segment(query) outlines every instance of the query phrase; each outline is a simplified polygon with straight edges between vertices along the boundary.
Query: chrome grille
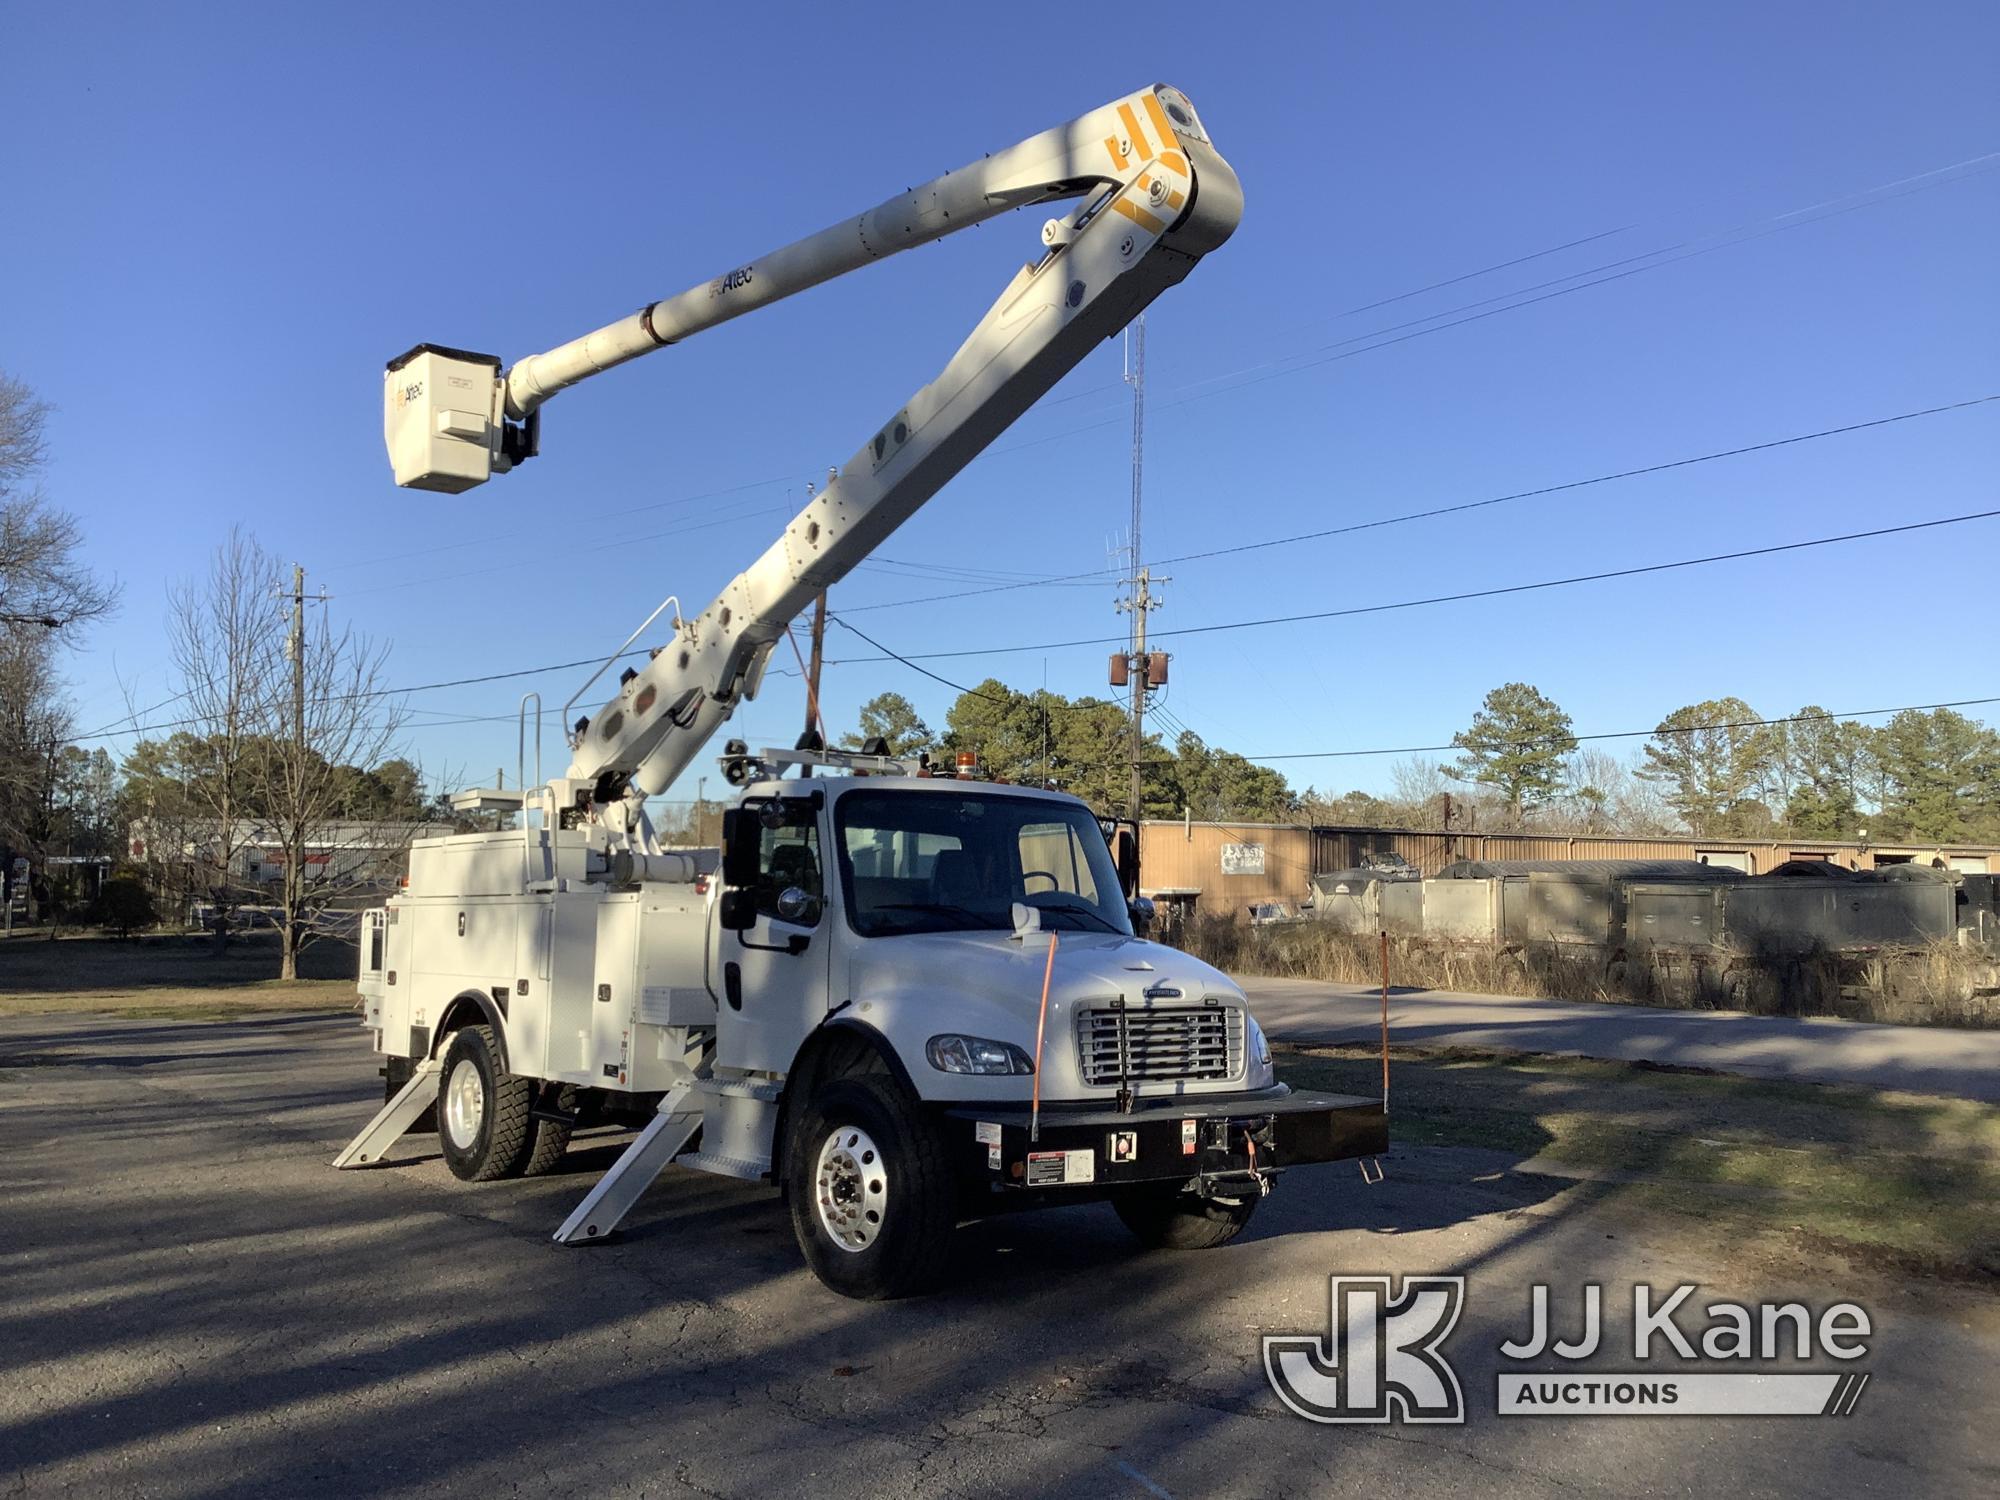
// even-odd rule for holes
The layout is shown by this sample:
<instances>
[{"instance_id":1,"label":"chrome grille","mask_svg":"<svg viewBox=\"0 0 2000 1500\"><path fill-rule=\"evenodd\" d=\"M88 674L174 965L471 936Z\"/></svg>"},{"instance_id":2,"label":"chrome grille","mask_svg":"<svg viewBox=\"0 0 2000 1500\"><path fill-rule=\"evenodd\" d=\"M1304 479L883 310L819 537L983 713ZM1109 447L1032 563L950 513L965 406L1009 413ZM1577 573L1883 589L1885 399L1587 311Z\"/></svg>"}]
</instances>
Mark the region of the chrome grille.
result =
<instances>
[{"instance_id":1,"label":"chrome grille","mask_svg":"<svg viewBox=\"0 0 2000 1500\"><path fill-rule=\"evenodd\" d=\"M1125 1018L1124 1052L1130 1066L1122 1075L1126 1081L1229 1079L1241 1073L1244 1047L1243 1011L1235 1007L1213 1005L1151 1007L1088 1006L1078 1010L1076 1024L1081 1074L1086 1085L1115 1085L1121 1081L1120 1014Z\"/></svg>"}]
</instances>

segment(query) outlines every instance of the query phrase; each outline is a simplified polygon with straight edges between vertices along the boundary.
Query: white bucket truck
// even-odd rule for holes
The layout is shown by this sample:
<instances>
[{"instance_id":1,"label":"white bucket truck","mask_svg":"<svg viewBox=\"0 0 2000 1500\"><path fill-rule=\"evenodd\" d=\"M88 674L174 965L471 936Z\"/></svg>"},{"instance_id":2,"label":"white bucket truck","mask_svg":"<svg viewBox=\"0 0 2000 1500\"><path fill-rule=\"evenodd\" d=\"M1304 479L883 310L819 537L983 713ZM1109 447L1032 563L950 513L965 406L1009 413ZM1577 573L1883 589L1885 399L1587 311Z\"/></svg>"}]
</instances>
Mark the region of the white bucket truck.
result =
<instances>
[{"instance_id":1,"label":"white bucket truck","mask_svg":"<svg viewBox=\"0 0 2000 1500\"><path fill-rule=\"evenodd\" d=\"M425 344L388 367L384 424L398 483L456 493L536 453L541 402L567 385L828 278L1031 202L1077 199L938 377L893 414L753 565L692 619L670 599L624 643L629 648L670 606L669 633L593 716L571 726L568 772L520 791L469 793L465 806L516 812L516 828L418 842L405 891L363 921L360 980L367 1026L387 1063L390 1099L335 1164L372 1165L429 1109L450 1170L470 1182L548 1171L579 1127L624 1120L642 1128L555 1236L567 1244L608 1235L667 1162L779 1186L807 1261L826 1284L852 1296L895 1296L935 1280L957 1222L1003 1210L1106 1197L1143 1241L1193 1249L1236 1235L1284 1166L1378 1153L1386 1143L1380 1100L1293 1092L1274 1080L1268 1048L1238 986L1213 968L1134 932L1136 864L1121 871L1102 826L1084 803L1061 793L938 775L879 753L724 749L723 774L738 793L717 852L663 850L644 812L758 686L770 651L805 604L852 568L1093 347L1118 331L1236 228L1242 193L1184 95L1149 87L504 372L498 359Z\"/></svg>"}]
</instances>

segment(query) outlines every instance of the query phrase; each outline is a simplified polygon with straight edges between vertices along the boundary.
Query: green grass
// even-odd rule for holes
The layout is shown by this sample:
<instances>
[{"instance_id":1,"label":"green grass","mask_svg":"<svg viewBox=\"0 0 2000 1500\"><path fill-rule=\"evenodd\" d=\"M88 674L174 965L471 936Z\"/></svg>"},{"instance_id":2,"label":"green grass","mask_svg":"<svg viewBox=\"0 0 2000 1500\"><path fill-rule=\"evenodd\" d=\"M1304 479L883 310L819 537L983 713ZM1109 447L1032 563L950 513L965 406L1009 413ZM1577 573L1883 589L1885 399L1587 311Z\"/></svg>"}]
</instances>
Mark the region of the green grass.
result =
<instances>
[{"instance_id":1,"label":"green grass","mask_svg":"<svg viewBox=\"0 0 2000 1500\"><path fill-rule=\"evenodd\" d=\"M1974 1102L1829 1086L1783 1083L1579 1059L1392 1052L1391 1135L1397 1145L1482 1148L1517 1154L1527 1165L1591 1180L1601 1194L1630 1208L1712 1222L1731 1231L1776 1236L1800 1248L1845 1254L1941 1275L2000 1278L2000 1108ZM1380 1054L1361 1048L1280 1048L1279 1075L1297 1086L1370 1094L1380 1092Z\"/></svg>"}]
</instances>

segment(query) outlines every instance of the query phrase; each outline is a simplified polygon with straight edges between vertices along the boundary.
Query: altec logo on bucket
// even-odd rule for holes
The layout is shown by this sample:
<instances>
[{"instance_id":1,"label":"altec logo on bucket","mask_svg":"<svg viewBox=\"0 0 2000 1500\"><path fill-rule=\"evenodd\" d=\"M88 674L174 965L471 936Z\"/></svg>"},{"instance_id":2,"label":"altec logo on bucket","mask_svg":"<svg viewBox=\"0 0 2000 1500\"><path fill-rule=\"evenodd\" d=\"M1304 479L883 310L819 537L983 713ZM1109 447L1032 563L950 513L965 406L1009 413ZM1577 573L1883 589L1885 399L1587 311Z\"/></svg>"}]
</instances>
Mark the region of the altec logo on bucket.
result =
<instances>
[{"instance_id":1,"label":"altec logo on bucket","mask_svg":"<svg viewBox=\"0 0 2000 1500\"><path fill-rule=\"evenodd\" d=\"M1872 1329L1867 1311L1852 1303L1836 1303L1816 1313L1801 1303L1694 1303L1697 1287L1685 1284L1663 1294L1642 1283L1632 1290L1630 1355L1635 1364L1668 1358L1672 1365L1622 1370L1582 1369L1576 1365L1605 1349L1602 1287L1587 1283L1581 1290L1581 1319L1572 1340L1553 1335L1548 1287L1532 1287L1527 1332L1497 1345L1500 1359L1542 1365L1541 1369L1498 1372L1495 1407L1500 1415L1848 1415L1870 1381L1865 1370L1797 1370L1799 1360L1860 1360ZM1463 1277L1408 1276L1397 1294L1388 1276L1333 1276L1328 1333L1266 1336L1262 1344L1267 1375L1277 1396L1296 1414L1322 1423L1459 1423L1466 1418L1460 1384L1442 1349L1464 1310Z\"/></svg>"}]
</instances>

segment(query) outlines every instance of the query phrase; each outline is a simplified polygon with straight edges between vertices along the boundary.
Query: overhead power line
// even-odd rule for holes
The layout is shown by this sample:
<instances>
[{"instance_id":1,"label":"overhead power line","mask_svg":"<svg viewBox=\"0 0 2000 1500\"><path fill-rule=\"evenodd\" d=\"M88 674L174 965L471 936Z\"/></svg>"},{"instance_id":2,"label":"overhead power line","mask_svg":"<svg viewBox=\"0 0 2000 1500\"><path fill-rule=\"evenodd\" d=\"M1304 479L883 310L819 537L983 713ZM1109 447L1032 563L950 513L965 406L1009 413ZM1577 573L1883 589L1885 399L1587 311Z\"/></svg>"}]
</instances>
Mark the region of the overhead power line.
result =
<instances>
[{"instance_id":1,"label":"overhead power line","mask_svg":"<svg viewBox=\"0 0 2000 1500\"><path fill-rule=\"evenodd\" d=\"M1148 560L1147 567L1162 567L1314 541L1542 497L1898 424L1914 419L1968 409L2000 400L1997 393L1706 453L1515 492L1302 533ZM1079 573L987 585L979 588L843 608L846 614L946 601L1081 580L1101 582L1111 576L1108 568Z\"/></svg>"},{"instance_id":2,"label":"overhead power line","mask_svg":"<svg viewBox=\"0 0 2000 1500\"><path fill-rule=\"evenodd\" d=\"M124 732L123 726L135 725L139 720L154 712L191 696L193 690L184 690L145 708L131 711L101 728L73 738L78 741L100 738Z\"/></svg>"},{"instance_id":3,"label":"overhead power line","mask_svg":"<svg viewBox=\"0 0 2000 1500\"><path fill-rule=\"evenodd\" d=\"M2000 516L2000 508L1850 533L1547 580L1331 610L1167 629L1158 633L1165 639L1381 613L1511 595L1645 575L1934 529ZM841 665L892 659L914 666L916 662L1121 644L1123 637L1090 637L1061 641L859 658L828 664Z\"/></svg>"},{"instance_id":4,"label":"overhead power line","mask_svg":"<svg viewBox=\"0 0 2000 1500\"><path fill-rule=\"evenodd\" d=\"M1546 740L1564 743L1584 743L1829 721L1848 721L1913 712L1926 712L2000 704L2000 695L1894 707L1749 719L1671 728L1660 724L1651 729L1567 734L1507 742L1512 749L1532 748ZM1242 759L1258 763L1295 760L1353 758L1448 752L1464 747L1449 743L1398 747L1240 755ZM890 650L858 628L835 619L848 630L920 674L963 694L985 701L1006 704L1008 700L956 682ZM1048 705L1058 710L1101 709L1108 704L1102 703ZM1193 733L1184 723L1162 711L1170 727L1182 733ZM1157 765L1170 763L1151 759L1146 764Z\"/></svg>"},{"instance_id":5,"label":"overhead power line","mask_svg":"<svg viewBox=\"0 0 2000 1500\"><path fill-rule=\"evenodd\" d=\"M509 671L372 690L361 693L337 695L317 702L337 702L365 698L388 698L463 686L478 685L600 665L600 658L593 657L568 662L544 665ZM190 718L95 732L71 737L69 743L154 733L166 730L196 727L208 722L201 718ZM453 723L514 721L516 713L480 715L407 726L416 729L445 727ZM619 654L612 662L651 657L651 649L641 647ZM771 667L766 669L765 676L797 676L789 669Z\"/></svg>"},{"instance_id":6,"label":"overhead power line","mask_svg":"<svg viewBox=\"0 0 2000 1500\"><path fill-rule=\"evenodd\" d=\"M1218 390L1163 401L1167 407L1259 383L1562 297L1925 191L1955 184L2000 165L2000 152L1989 152L1913 175L1627 257L1335 341L1297 355L1281 357L1195 382L1182 391L1232 381ZM1309 355L1324 356L1293 364Z\"/></svg>"},{"instance_id":7,"label":"overhead power line","mask_svg":"<svg viewBox=\"0 0 2000 1500\"><path fill-rule=\"evenodd\" d=\"M1988 152L1897 180L1647 252L1403 322L1205 378L1169 391L1157 405L1167 409L1293 375L1562 297L1848 213L1962 181L2000 166L2000 152ZM1122 423L1119 415L1108 415L1096 421L996 449L996 453L1013 452Z\"/></svg>"},{"instance_id":8,"label":"overhead power line","mask_svg":"<svg viewBox=\"0 0 2000 1500\"><path fill-rule=\"evenodd\" d=\"M876 649L886 653L884 658L900 662L923 676L964 695L1003 706L1010 706L1012 701L954 681L919 665L916 661L897 653L854 625L831 613L828 618ZM1094 711L1108 708L1121 713L1117 705L1108 699L1048 705L1045 692L1039 701L1045 712L1051 708L1059 712ZM1020 693L1013 696L1038 702L1035 694Z\"/></svg>"},{"instance_id":9,"label":"overhead power line","mask_svg":"<svg viewBox=\"0 0 2000 1500\"><path fill-rule=\"evenodd\" d=\"M1159 633L1167 639L1378 613L1529 592L1656 573L1928 530L2000 516L2000 508L1857 532L1582 575L1402 601L1285 616L1175 628ZM878 657L831 660L829 666L893 660L960 692L974 691L919 665L925 661L1122 644L1125 637L1100 637L1022 645L903 654L895 651L834 613L828 617L884 654ZM562 663L376 690L359 697L392 697L459 686L475 685L597 665L597 657ZM204 722L194 718L76 737L73 742L186 727ZM616 661L651 655L646 648L623 653ZM780 669L771 669L770 675L791 675Z\"/></svg>"}]
</instances>

